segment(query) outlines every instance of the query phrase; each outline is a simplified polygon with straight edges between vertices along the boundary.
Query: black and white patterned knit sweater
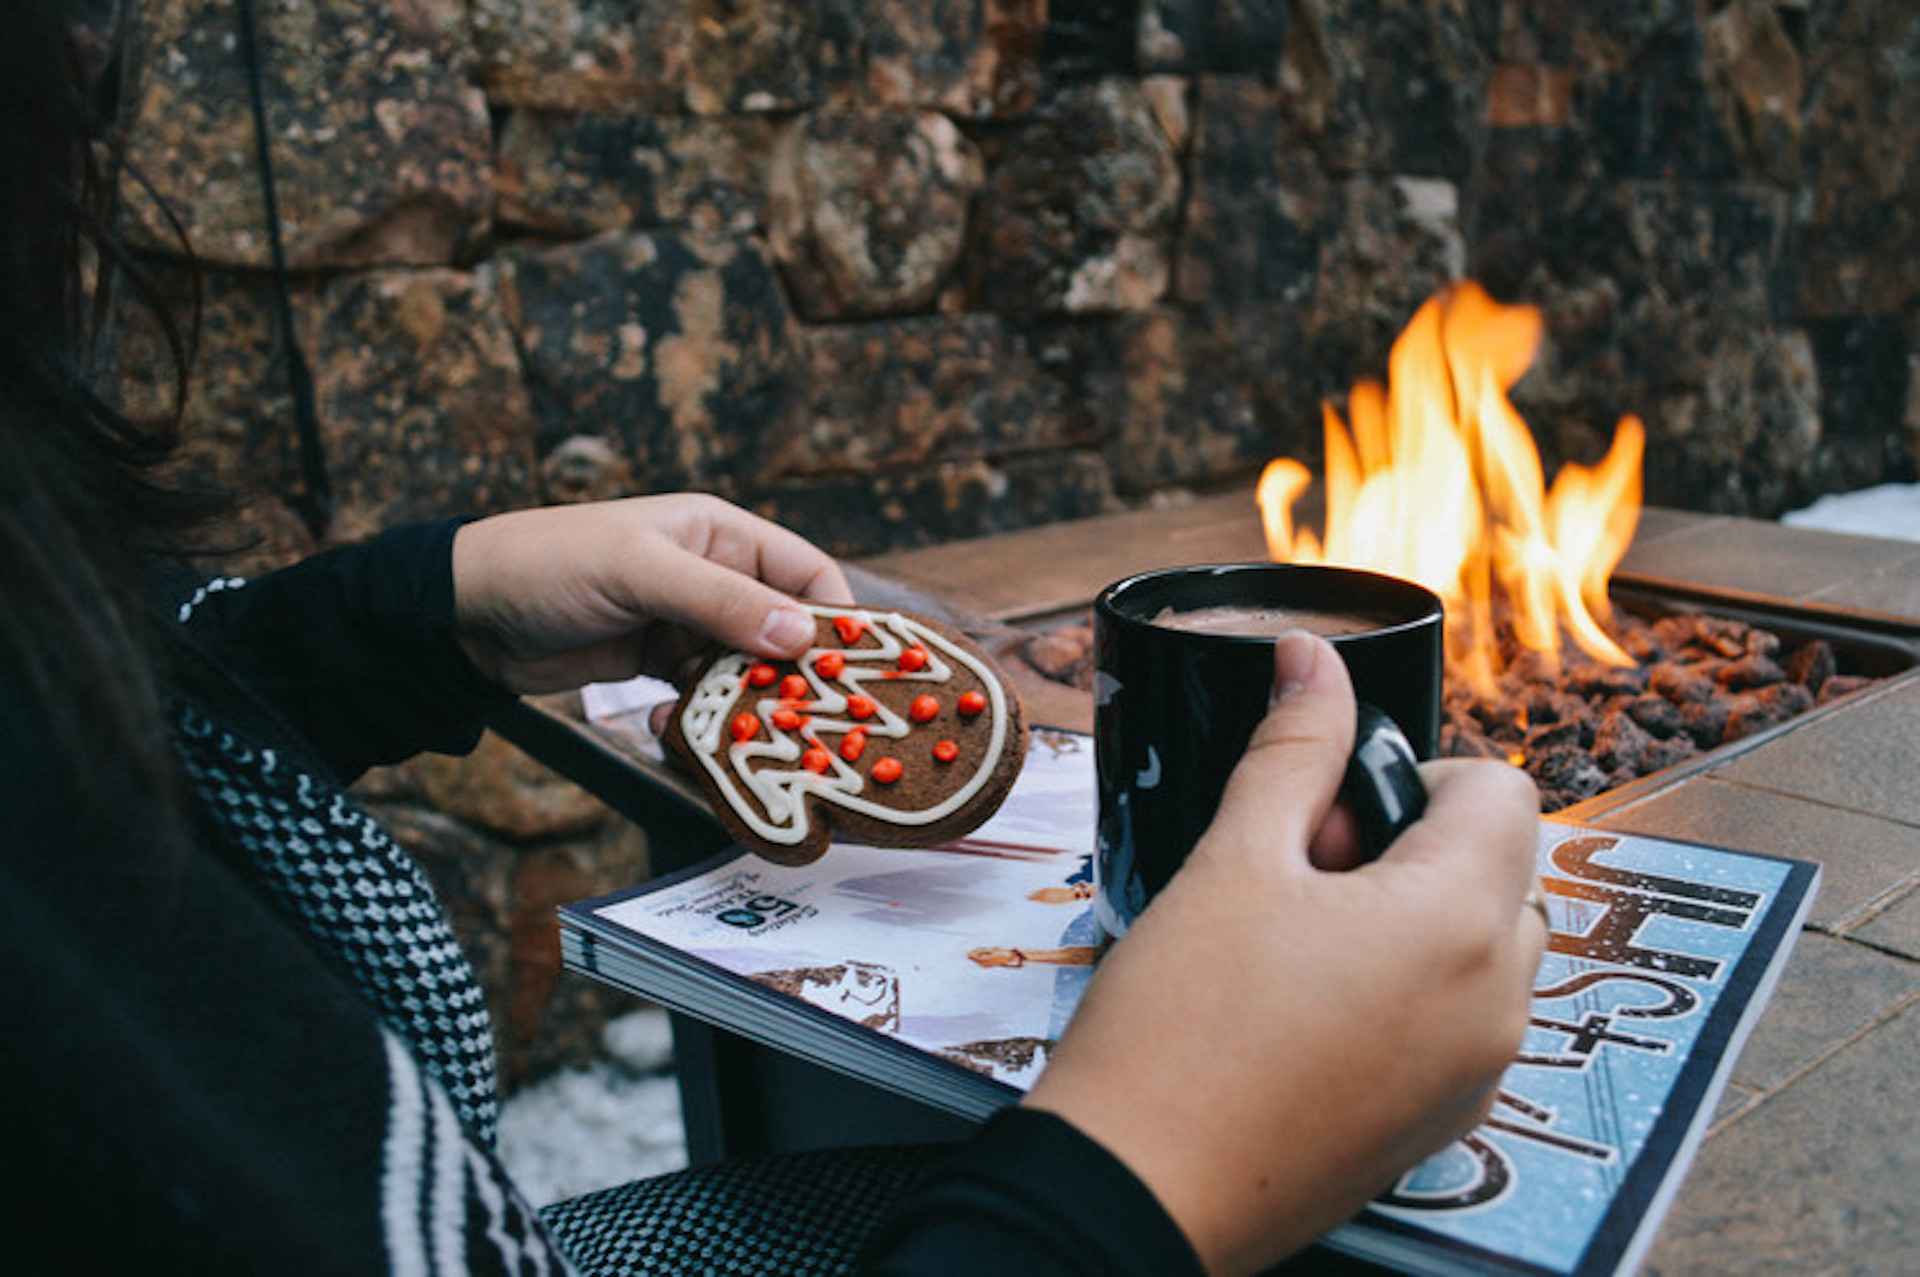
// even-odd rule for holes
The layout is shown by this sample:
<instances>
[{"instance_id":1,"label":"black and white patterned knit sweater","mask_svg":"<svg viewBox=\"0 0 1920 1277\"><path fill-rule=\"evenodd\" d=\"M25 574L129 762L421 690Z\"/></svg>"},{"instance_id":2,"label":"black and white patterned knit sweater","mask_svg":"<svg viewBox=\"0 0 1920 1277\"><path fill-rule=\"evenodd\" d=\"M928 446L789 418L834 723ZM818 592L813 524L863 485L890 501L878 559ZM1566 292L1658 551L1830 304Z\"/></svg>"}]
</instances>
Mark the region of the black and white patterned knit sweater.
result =
<instances>
[{"instance_id":1,"label":"black and white patterned knit sweater","mask_svg":"<svg viewBox=\"0 0 1920 1277\"><path fill-rule=\"evenodd\" d=\"M1192 1253L1154 1199L1117 1161L1055 1117L1012 1109L956 1155L900 1149L781 1157L673 1175L583 1196L536 1214L518 1194L491 1147L497 1109L491 1036L482 995L427 881L406 854L344 791L363 770L426 750L463 753L477 740L484 710L506 698L467 663L452 635L451 523L407 528L252 581L200 586L178 614L193 643L172 678L173 739L197 823L186 831L136 804L88 803L59 755L38 747L52 707L0 667L0 1196L0 1266L18 1273L166 1272L295 1274L704 1273L829 1277L867 1267L885 1274L1195 1273Z\"/></svg>"},{"instance_id":2,"label":"black and white patterned knit sweater","mask_svg":"<svg viewBox=\"0 0 1920 1277\"><path fill-rule=\"evenodd\" d=\"M177 749L207 816L271 899L351 981L387 1027L448 1093L460 1118L483 1142L493 1142L498 1116L494 1045L484 994L435 894L416 862L350 797L284 759L276 749L252 744L217 725L193 705L178 709Z\"/></svg>"},{"instance_id":3,"label":"black and white patterned knit sweater","mask_svg":"<svg viewBox=\"0 0 1920 1277\"><path fill-rule=\"evenodd\" d=\"M465 663L451 637L450 523L411 528L240 587L229 581L201 590L179 610L193 649L182 661L173 702L174 746L196 802L200 838L183 846L135 810L74 811L65 777L37 774L30 713L8 702L0 796L11 811L0 922L10 988L0 1009L12 1034L32 1033L35 1050L10 1049L0 1087L8 1142L0 1224L23 1271L139 1270L352 1273L564 1273L570 1268L490 1150L497 1117L493 1040L481 989L418 865L342 789L366 767L428 749L465 750L478 738L481 711L502 696Z\"/></svg>"}]
</instances>

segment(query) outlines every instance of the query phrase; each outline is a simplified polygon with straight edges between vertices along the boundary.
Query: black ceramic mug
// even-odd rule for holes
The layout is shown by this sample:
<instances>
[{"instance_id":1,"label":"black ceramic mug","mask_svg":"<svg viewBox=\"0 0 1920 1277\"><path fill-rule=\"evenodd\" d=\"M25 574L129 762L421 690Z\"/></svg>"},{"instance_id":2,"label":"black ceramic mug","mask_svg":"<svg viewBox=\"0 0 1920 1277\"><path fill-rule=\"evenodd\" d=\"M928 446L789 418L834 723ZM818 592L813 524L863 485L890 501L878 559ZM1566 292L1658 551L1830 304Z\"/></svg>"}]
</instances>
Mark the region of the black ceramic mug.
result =
<instances>
[{"instance_id":1,"label":"black ceramic mug","mask_svg":"<svg viewBox=\"0 0 1920 1277\"><path fill-rule=\"evenodd\" d=\"M1443 608L1437 595L1413 582L1355 569L1262 563L1167 568L1130 577L1106 588L1095 602L1095 735L1099 814L1095 870L1097 915L1109 934L1119 936L1178 868L1213 818L1227 779L1268 708L1272 686L1274 640L1284 629L1303 628L1324 634L1344 659L1361 703L1360 725L1346 787L1372 855L1424 807L1424 791L1412 766L1437 752L1443 660Z\"/></svg>"}]
</instances>

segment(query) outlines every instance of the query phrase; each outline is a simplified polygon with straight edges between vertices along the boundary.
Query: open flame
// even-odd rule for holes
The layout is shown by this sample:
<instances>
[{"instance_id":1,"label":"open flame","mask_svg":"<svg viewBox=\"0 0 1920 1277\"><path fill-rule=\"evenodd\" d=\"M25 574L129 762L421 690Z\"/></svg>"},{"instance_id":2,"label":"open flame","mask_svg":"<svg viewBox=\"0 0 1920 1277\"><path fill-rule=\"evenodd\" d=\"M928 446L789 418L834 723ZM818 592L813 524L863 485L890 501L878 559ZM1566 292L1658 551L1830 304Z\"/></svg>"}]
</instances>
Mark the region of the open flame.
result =
<instances>
[{"instance_id":1,"label":"open flame","mask_svg":"<svg viewBox=\"0 0 1920 1277\"><path fill-rule=\"evenodd\" d=\"M1269 463L1257 489L1269 550L1276 561L1341 564L1414 579L1435 591L1446 602L1448 665L1482 694L1490 694L1502 666L1494 630L1496 596L1503 601L1516 640L1557 661L1564 633L1596 661L1625 666L1636 663L1606 632L1612 618L1607 582L1631 540L1639 516L1644 429L1637 416L1622 416L1606 456L1594 467L1566 464L1548 489L1531 432L1506 395L1535 359L1543 325L1537 308L1499 304L1474 282L1463 282L1439 293L1420 308L1392 346L1387 385L1365 379L1353 387L1346 421L1324 404L1326 528L1323 538L1294 527L1292 507L1313 481L1305 466L1285 457Z\"/></svg>"}]
</instances>

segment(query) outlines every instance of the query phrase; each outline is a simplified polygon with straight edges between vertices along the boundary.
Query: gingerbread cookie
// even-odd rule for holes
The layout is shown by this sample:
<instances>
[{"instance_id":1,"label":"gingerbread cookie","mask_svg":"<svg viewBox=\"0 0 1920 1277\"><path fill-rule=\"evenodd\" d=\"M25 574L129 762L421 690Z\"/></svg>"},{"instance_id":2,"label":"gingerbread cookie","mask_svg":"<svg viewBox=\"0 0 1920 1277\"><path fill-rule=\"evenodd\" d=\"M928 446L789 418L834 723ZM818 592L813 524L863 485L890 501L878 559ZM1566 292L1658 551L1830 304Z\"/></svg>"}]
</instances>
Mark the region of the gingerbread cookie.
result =
<instances>
[{"instance_id":1,"label":"gingerbread cookie","mask_svg":"<svg viewBox=\"0 0 1920 1277\"><path fill-rule=\"evenodd\" d=\"M984 822L1004 799L1023 762L1028 737L1017 696L985 652L964 635L926 617L890 610L807 605L818 621L815 645L797 661L768 661L731 650L707 663L682 699L665 736L666 744L691 765L716 812L734 837L773 861L800 865L819 857L835 832L876 846L930 846L958 838Z\"/></svg>"}]
</instances>

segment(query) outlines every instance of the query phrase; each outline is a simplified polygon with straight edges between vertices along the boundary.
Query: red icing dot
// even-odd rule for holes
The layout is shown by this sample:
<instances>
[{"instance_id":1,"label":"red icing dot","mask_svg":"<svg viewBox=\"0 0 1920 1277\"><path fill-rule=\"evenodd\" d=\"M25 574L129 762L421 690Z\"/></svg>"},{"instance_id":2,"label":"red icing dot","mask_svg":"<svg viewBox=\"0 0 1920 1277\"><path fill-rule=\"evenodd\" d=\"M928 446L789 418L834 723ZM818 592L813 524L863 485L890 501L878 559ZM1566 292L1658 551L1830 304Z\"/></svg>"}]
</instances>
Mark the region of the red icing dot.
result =
<instances>
[{"instance_id":1,"label":"red icing dot","mask_svg":"<svg viewBox=\"0 0 1920 1277\"><path fill-rule=\"evenodd\" d=\"M808 682L802 674L788 674L780 683L780 694L783 698L791 700L802 700L807 698L810 690Z\"/></svg>"},{"instance_id":2,"label":"red icing dot","mask_svg":"<svg viewBox=\"0 0 1920 1277\"><path fill-rule=\"evenodd\" d=\"M841 757L849 762L856 761L862 754L867 742L867 734L863 729L855 728L847 733L842 739L839 749Z\"/></svg>"},{"instance_id":3,"label":"red icing dot","mask_svg":"<svg viewBox=\"0 0 1920 1277\"><path fill-rule=\"evenodd\" d=\"M924 723L930 721L938 715L941 706L935 696L923 694L912 701L909 707L909 715L914 721Z\"/></svg>"},{"instance_id":4,"label":"red icing dot","mask_svg":"<svg viewBox=\"0 0 1920 1277\"><path fill-rule=\"evenodd\" d=\"M841 653L830 651L821 654L815 661L815 668L821 676L830 679L839 678L845 667L845 658Z\"/></svg>"},{"instance_id":5,"label":"red icing dot","mask_svg":"<svg viewBox=\"0 0 1920 1277\"><path fill-rule=\"evenodd\" d=\"M869 718L876 712L877 706L872 699L862 695L854 695L847 698L847 711L854 719L861 720Z\"/></svg>"},{"instance_id":6,"label":"red icing dot","mask_svg":"<svg viewBox=\"0 0 1920 1277\"><path fill-rule=\"evenodd\" d=\"M907 647L901 652L896 663L901 670L912 672L922 669L928 662L928 655L925 650L917 645Z\"/></svg>"},{"instance_id":7,"label":"red icing dot","mask_svg":"<svg viewBox=\"0 0 1920 1277\"><path fill-rule=\"evenodd\" d=\"M876 783L891 784L897 782L903 774L904 767L897 758L888 757L877 761L872 765L871 774Z\"/></svg>"},{"instance_id":8,"label":"red icing dot","mask_svg":"<svg viewBox=\"0 0 1920 1277\"><path fill-rule=\"evenodd\" d=\"M933 746L933 755L937 761L944 763L951 763L959 757L960 749L956 742L950 739L942 739Z\"/></svg>"},{"instance_id":9,"label":"red icing dot","mask_svg":"<svg viewBox=\"0 0 1920 1277\"><path fill-rule=\"evenodd\" d=\"M758 734L759 720L751 713L742 713L733 718L730 724L730 733L735 741L744 742L754 738Z\"/></svg>"},{"instance_id":10,"label":"red icing dot","mask_svg":"<svg viewBox=\"0 0 1920 1277\"><path fill-rule=\"evenodd\" d=\"M801 726L806 720L805 716L790 708L783 707L774 711L771 717L771 721L775 727L785 731L792 731Z\"/></svg>"},{"instance_id":11,"label":"red icing dot","mask_svg":"<svg viewBox=\"0 0 1920 1277\"><path fill-rule=\"evenodd\" d=\"M747 681L751 686L762 688L772 685L778 677L777 672L772 665L764 663L757 663L750 667L746 676Z\"/></svg>"},{"instance_id":12,"label":"red icing dot","mask_svg":"<svg viewBox=\"0 0 1920 1277\"><path fill-rule=\"evenodd\" d=\"M831 757L826 749L819 747L807 749L803 754L801 760L802 767L811 772L818 773L824 773L832 766Z\"/></svg>"},{"instance_id":13,"label":"red icing dot","mask_svg":"<svg viewBox=\"0 0 1920 1277\"><path fill-rule=\"evenodd\" d=\"M977 690L970 690L961 694L957 703L958 712L962 715L968 717L976 716L985 710L987 703L985 695Z\"/></svg>"},{"instance_id":14,"label":"red icing dot","mask_svg":"<svg viewBox=\"0 0 1920 1277\"><path fill-rule=\"evenodd\" d=\"M857 617L843 615L834 617L832 623L842 643L850 645L857 641L866 630L866 624Z\"/></svg>"}]
</instances>

